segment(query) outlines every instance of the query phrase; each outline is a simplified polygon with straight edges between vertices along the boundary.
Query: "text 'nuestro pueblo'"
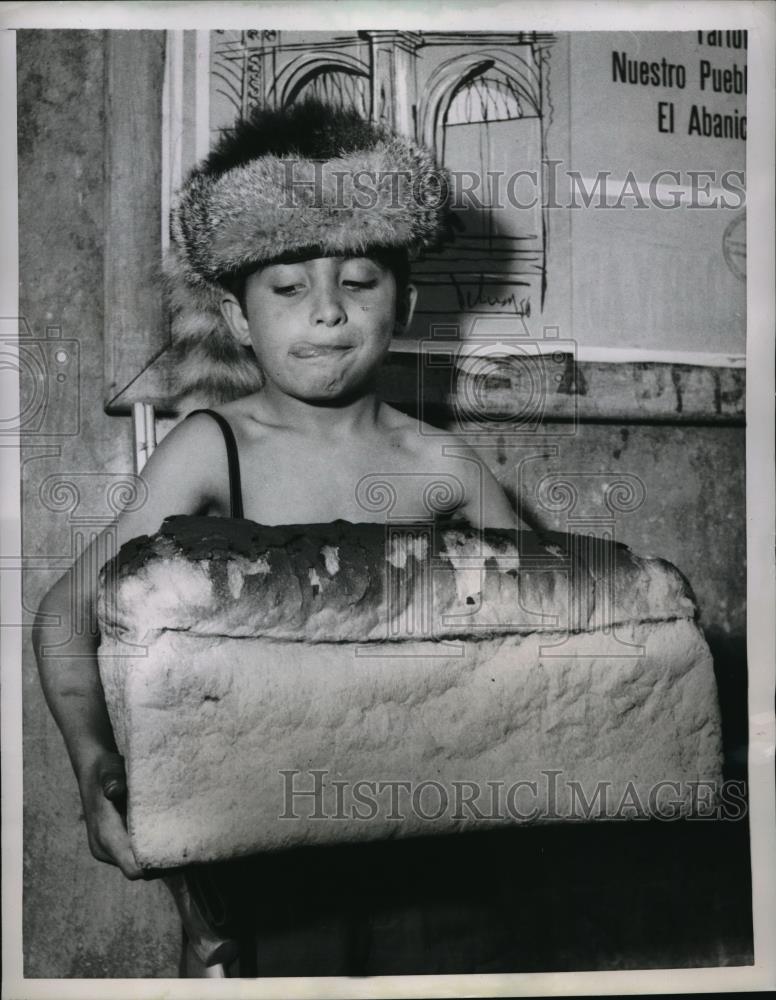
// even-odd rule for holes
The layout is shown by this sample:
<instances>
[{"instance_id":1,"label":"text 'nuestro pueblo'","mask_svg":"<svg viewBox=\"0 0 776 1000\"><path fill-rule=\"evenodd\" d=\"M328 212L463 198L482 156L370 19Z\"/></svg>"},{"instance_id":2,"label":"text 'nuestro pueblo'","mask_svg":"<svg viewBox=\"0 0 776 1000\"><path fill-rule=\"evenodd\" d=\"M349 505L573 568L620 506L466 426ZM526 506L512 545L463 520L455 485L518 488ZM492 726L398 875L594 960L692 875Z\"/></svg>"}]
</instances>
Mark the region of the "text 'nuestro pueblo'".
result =
<instances>
[{"instance_id":1,"label":"text 'nuestro pueblo'","mask_svg":"<svg viewBox=\"0 0 776 1000\"><path fill-rule=\"evenodd\" d=\"M696 65L688 67L681 63L668 61L664 56L659 60L635 59L625 51L612 50L612 82L639 86L683 90L688 86L697 85L702 96L711 100L715 94L740 95L745 99L747 91L747 66L729 58L728 53L737 50L745 52L747 45L747 32L740 31L723 31L697 32L698 43L705 50L726 50L724 63L720 58L722 52L710 52L708 57L701 57ZM679 129L692 136L746 140L746 114L738 109L720 111L702 102L691 104L686 121L678 121L674 102L665 100L657 102L657 128L660 133L674 134Z\"/></svg>"}]
</instances>

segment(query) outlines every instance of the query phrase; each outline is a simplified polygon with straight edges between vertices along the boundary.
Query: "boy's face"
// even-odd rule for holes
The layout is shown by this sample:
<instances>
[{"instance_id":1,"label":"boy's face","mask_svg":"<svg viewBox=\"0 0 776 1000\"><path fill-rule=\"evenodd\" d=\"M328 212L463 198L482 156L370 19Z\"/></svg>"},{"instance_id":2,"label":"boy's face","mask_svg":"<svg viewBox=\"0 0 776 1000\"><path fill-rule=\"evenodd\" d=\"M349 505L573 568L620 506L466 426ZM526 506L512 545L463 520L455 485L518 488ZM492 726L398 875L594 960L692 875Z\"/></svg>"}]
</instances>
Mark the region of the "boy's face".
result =
<instances>
[{"instance_id":1,"label":"boy's face","mask_svg":"<svg viewBox=\"0 0 776 1000\"><path fill-rule=\"evenodd\" d=\"M241 318L244 322L241 339L249 338L266 378L285 394L310 402L333 402L357 393L366 386L384 358L394 332L397 312L397 287L392 272L372 257L327 257L266 266L247 277L244 297L246 317L236 316L233 307L224 312L235 334Z\"/></svg>"}]
</instances>

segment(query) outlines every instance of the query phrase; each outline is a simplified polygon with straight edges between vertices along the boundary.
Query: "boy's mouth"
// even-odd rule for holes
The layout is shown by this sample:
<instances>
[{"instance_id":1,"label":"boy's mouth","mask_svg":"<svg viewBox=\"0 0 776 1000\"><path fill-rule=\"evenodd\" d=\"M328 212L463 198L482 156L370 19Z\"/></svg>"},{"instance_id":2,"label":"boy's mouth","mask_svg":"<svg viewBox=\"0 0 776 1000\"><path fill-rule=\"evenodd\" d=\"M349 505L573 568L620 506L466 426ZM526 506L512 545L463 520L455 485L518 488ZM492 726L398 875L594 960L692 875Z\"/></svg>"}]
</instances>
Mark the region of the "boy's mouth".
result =
<instances>
[{"instance_id":1,"label":"boy's mouth","mask_svg":"<svg viewBox=\"0 0 776 1000\"><path fill-rule=\"evenodd\" d=\"M344 354L352 349L352 345L348 344L334 345L328 345L316 344L309 342L300 342L291 347L289 352L293 357L301 359L333 358Z\"/></svg>"}]
</instances>

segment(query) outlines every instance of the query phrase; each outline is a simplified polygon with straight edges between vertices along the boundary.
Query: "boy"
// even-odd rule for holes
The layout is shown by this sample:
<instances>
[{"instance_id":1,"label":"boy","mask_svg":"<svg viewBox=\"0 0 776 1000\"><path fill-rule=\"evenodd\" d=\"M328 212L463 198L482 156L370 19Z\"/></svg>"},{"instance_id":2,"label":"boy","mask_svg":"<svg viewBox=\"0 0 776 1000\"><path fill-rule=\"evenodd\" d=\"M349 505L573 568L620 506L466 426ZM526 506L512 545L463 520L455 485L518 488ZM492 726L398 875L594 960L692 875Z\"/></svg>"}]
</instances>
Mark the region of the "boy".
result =
<instances>
[{"instance_id":1,"label":"boy","mask_svg":"<svg viewBox=\"0 0 776 1000\"><path fill-rule=\"evenodd\" d=\"M141 509L125 511L116 522L117 543L155 532L170 514L230 515L235 509L235 465L227 460L233 433L242 488L237 487L242 515L260 524L385 521L392 513L365 505L359 485L375 473L396 491L393 515L425 521L429 513L426 487L443 477L456 485L454 499L441 513L488 527L515 527L515 516L491 473L462 442L424 433L417 423L378 399L377 377L393 336L410 322L416 295L408 280L408 254L439 239L443 216L432 195L438 177L428 153L348 112L309 102L285 112L260 112L228 134L185 184L173 223L174 257L170 271L182 395L206 392L221 399L216 421L202 411L181 422L159 445L143 471L148 497ZM131 852L120 809L126 782L106 711L97 668L95 629L88 630L66 659L51 652L69 632L71 607L93 623L97 572L105 547L98 542L83 554L79 571L62 578L43 599L38 621L61 621L61 628L36 626L33 638L46 699L65 739L79 785L91 849L96 859L116 865L132 880L143 876Z\"/></svg>"}]
</instances>

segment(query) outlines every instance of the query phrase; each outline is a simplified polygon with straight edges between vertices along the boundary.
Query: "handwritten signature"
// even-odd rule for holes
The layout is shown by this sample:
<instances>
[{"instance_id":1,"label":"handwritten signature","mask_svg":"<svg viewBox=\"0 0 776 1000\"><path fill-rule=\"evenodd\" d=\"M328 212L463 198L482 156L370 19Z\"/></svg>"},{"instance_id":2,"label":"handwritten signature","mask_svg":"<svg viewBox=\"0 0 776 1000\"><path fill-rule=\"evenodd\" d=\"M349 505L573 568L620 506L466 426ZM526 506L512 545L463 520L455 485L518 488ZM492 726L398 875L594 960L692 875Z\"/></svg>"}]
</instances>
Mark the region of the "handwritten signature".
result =
<instances>
[{"instance_id":1,"label":"handwritten signature","mask_svg":"<svg viewBox=\"0 0 776 1000\"><path fill-rule=\"evenodd\" d=\"M455 276L451 273L450 277L455 289L458 307L463 310L473 309L478 306L498 307L496 311L502 310L513 312L516 316L528 318L531 314L531 301L529 296L518 299L514 292L504 297L494 295L490 293L486 294L484 276L480 275L476 290L461 287Z\"/></svg>"}]
</instances>

